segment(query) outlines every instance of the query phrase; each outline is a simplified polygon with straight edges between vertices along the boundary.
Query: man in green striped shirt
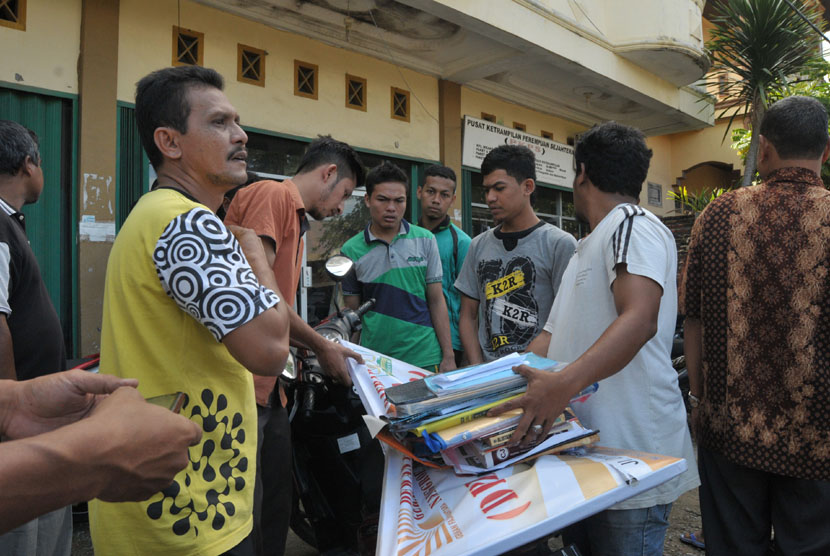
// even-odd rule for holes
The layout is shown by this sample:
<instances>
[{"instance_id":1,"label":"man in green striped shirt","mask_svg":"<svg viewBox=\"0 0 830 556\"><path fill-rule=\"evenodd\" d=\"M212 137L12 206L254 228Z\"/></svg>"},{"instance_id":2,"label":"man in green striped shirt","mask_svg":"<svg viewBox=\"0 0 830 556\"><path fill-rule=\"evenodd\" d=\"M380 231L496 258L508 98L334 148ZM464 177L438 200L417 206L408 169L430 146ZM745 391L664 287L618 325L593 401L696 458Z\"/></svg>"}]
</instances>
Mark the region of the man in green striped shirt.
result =
<instances>
[{"instance_id":1,"label":"man in green striped shirt","mask_svg":"<svg viewBox=\"0 0 830 556\"><path fill-rule=\"evenodd\" d=\"M442 268L437 244L432 233L403 219L408 181L405 173L392 163L385 162L370 171L366 178L366 202L371 218L365 229L346 242L341 252L355 262L355 272L342 283L346 306L355 309L364 299L375 298L375 308L364 316L360 344L394 358L431 371L447 371L455 368L448 313L442 290Z\"/></svg>"}]
</instances>

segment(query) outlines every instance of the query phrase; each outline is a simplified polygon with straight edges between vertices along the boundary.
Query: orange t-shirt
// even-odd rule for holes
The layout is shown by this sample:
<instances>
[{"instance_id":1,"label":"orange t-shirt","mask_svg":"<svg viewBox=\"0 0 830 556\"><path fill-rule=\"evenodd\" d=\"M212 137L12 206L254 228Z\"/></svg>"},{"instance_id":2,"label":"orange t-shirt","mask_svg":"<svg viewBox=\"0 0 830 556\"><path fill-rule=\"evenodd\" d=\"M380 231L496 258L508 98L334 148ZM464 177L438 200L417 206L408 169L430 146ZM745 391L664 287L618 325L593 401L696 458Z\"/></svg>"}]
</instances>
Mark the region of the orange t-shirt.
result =
<instances>
[{"instance_id":1,"label":"orange t-shirt","mask_svg":"<svg viewBox=\"0 0 830 556\"><path fill-rule=\"evenodd\" d=\"M239 190L234 197L228 209L224 222L230 224L252 229L258 236L271 238L276 246L276 254L273 270L282 298L288 300L295 299L301 270L303 241L302 237L305 212L304 204L297 187L289 178L281 182L267 180L254 183ZM256 400L259 405L267 406L269 398L274 389L276 377L266 377L254 375Z\"/></svg>"}]
</instances>

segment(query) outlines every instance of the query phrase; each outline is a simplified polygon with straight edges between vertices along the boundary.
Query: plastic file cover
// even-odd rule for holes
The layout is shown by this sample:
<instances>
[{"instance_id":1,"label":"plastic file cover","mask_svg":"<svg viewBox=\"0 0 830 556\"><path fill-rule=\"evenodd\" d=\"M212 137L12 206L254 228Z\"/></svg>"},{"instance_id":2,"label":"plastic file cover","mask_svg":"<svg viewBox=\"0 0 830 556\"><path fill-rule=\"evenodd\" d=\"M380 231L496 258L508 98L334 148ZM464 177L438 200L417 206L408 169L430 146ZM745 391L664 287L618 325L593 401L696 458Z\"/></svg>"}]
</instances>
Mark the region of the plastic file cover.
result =
<instances>
[{"instance_id":1,"label":"plastic file cover","mask_svg":"<svg viewBox=\"0 0 830 556\"><path fill-rule=\"evenodd\" d=\"M457 475L450 469L427 469L395 450L386 450L386 465L376 555L412 556L429 554L433 556L489 555L502 553L549 534L669 480L687 470L686 460L666 456L592 446L576 455L546 455L527 463L515 464L494 472L470 476ZM367 364L359 366L350 360L349 369L356 388L369 414L378 417L385 415L391 406L385 398L385 388L427 376L425 371L354 344L343 342L362 355Z\"/></svg>"}]
</instances>

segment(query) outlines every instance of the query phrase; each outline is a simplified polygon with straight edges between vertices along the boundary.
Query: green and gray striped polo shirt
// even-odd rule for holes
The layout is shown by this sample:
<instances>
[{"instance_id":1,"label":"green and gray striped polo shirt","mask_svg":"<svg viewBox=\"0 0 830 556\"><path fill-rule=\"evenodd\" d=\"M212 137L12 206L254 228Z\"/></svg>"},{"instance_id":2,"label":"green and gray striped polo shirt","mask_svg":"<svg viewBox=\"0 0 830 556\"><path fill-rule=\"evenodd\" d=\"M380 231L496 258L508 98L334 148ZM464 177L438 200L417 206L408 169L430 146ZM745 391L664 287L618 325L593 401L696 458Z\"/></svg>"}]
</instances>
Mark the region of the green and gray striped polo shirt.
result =
<instances>
[{"instance_id":1,"label":"green and gray striped polo shirt","mask_svg":"<svg viewBox=\"0 0 830 556\"><path fill-rule=\"evenodd\" d=\"M368 224L364 230L347 241L341 252L354 261L356 272L349 275L343 283L344 295L360 295L362 300L376 298L375 308L364 316L361 345L389 356L422 368L427 368L440 364L442 353L434 330L426 297L427 284L442 281L442 268L436 240L431 232L402 220L398 235L389 243L373 235Z\"/></svg>"}]
</instances>

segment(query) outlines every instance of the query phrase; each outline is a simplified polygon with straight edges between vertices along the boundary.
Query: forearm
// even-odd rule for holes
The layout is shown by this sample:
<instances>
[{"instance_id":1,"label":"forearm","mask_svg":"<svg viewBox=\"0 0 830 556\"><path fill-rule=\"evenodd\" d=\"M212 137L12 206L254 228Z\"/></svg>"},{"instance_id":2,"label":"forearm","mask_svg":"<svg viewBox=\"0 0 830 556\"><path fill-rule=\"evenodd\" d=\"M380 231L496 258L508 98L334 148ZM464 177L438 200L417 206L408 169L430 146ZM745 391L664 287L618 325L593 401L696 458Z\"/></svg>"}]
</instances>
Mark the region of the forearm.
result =
<instances>
[{"instance_id":1,"label":"forearm","mask_svg":"<svg viewBox=\"0 0 830 556\"><path fill-rule=\"evenodd\" d=\"M100 492L102 469L96 464L99 456L95 449L106 436L106 431L101 431L100 439L88 434L86 421L63 427L57 431L19 440L0 443L0 532L5 532L38 516L65 506L93 498Z\"/></svg>"},{"instance_id":2,"label":"forearm","mask_svg":"<svg viewBox=\"0 0 830 556\"><path fill-rule=\"evenodd\" d=\"M290 332L290 340L292 345L303 347L307 348L315 352L323 347L323 342L329 341L313 330L313 328L307 324L293 308L289 308Z\"/></svg>"},{"instance_id":3,"label":"forearm","mask_svg":"<svg viewBox=\"0 0 830 556\"><path fill-rule=\"evenodd\" d=\"M483 355L481 347L478 340L477 326L477 320L467 317L461 316L459 319L459 335L464 351L472 365L483 363Z\"/></svg>"},{"instance_id":4,"label":"forearm","mask_svg":"<svg viewBox=\"0 0 830 556\"><path fill-rule=\"evenodd\" d=\"M17 378L14 357L13 343L8 326L7 320L5 315L0 315L0 379L5 379L16 380Z\"/></svg>"},{"instance_id":5,"label":"forearm","mask_svg":"<svg viewBox=\"0 0 830 556\"><path fill-rule=\"evenodd\" d=\"M541 357L547 357L551 339L551 333L544 330L542 330L540 334L530 342L525 352L529 352Z\"/></svg>"},{"instance_id":6,"label":"forearm","mask_svg":"<svg viewBox=\"0 0 830 556\"><path fill-rule=\"evenodd\" d=\"M430 302L430 314L432 323L441 348L443 358L454 357L448 311L442 293L438 300L434 300Z\"/></svg>"},{"instance_id":7,"label":"forearm","mask_svg":"<svg viewBox=\"0 0 830 556\"><path fill-rule=\"evenodd\" d=\"M686 318L684 326L684 350L686 366L689 379L690 393L700 399L705 393L703 388L702 363L702 322L698 319Z\"/></svg>"}]
</instances>

